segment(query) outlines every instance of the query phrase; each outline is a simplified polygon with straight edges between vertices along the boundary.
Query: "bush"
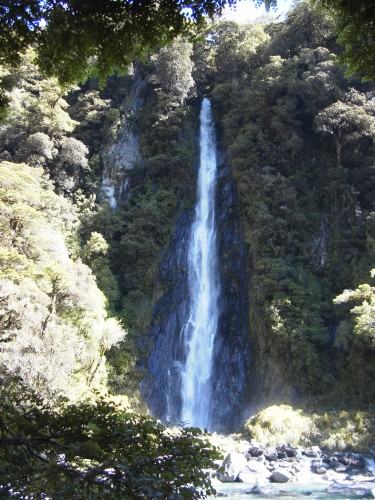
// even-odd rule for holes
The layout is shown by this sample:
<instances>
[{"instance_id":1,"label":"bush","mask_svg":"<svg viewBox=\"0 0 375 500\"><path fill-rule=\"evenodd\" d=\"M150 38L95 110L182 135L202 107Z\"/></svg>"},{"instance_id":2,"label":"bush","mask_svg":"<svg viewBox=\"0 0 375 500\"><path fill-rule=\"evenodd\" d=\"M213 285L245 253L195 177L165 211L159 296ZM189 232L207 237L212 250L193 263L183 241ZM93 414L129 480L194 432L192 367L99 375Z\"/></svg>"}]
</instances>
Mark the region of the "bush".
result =
<instances>
[{"instance_id":1,"label":"bush","mask_svg":"<svg viewBox=\"0 0 375 500\"><path fill-rule=\"evenodd\" d=\"M320 411L315 413L293 408L286 405L274 405L263 410L246 421L244 427L244 433L247 438L252 438L267 446L275 446L285 444L305 446L318 445L323 448L341 451L367 452L375 442L375 424L374 413L367 411Z\"/></svg>"},{"instance_id":2,"label":"bush","mask_svg":"<svg viewBox=\"0 0 375 500\"><path fill-rule=\"evenodd\" d=\"M10 495L16 498L73 498L77 499L128 498L148 499L163 498L200 498L208 494L214 494L209 475L201 469L210 467L217 454L198 428L186 428L172 431L155 419L137 414L130 409L121 397L99 397L94 401L83 401L76 405L67 405L56 408L47 405L18 380L3 376L0 391L0 496Z\"/></svg>"},{"instance_id":3,"label":"bush","mask_svg":"<svg viewBox=\"0 0 375 500\"><path fill-rule=\"evenodd\" d=\"M312 418L304 414L302 410L297 410L287 405L274 405L263 410L245 422L245 433L250 437L255 439L261 443L268 446L274 446L287 443L291 445L310 444L309 439L312 428Z\"/></svg>"}]
</instances>

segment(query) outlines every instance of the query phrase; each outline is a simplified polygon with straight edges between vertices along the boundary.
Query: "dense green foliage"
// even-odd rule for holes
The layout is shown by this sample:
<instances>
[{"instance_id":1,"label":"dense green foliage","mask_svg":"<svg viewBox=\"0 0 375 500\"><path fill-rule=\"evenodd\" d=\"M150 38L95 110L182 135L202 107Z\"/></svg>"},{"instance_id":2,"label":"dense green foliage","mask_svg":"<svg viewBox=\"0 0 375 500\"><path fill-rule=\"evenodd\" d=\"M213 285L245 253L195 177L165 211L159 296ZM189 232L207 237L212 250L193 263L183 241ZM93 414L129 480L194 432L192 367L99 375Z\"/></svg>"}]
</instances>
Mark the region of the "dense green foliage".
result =
<instances>
[{"instance_id":1,"label":"dense green foliage","mask_svg":"<svg viewBox=\"0 0 375 500\"><path fill-rule=\"evenodd\" d=\"M130 499L137 498L200 498L213 493L209 475L201 470L212 466L212 462L218 455L198 428L191 428L171 430L150 417L138 415L119 399L99 397L93 402L83 400L76 405L64 405L57 409L46 404L17 380L6 377L7 386L1 385L0 393L0 496L16 498L36 498L47 496L51 498L73 498L77 499L112 498ZM23 394L20 400L20 390Z\"/></svg>"},{"instance_id":2,"label":"dense green foliage","mask_svg":"<svg viewBox=\"0 0 375 500\"><path fill-rule=\"evenodd\" d=\"M173 40L176 36L189 33L195 25L201 25L206 15L213 16L219 13L226 4L233 4L232 0L214 0L195 2L164 1L160 2L139 2L106 0L87 2L77 0L59 1L23 0L19 2L7 1L0 5L0 21L2 28L0 36L0 63L15 66L20 63L20 53L33 44L36 48L39 67L49 76L57 76L62 84L69 84L85 80L90 69L103 78L109 75L116 68L125 69L136 58L143 57L153 50Z\"/></svg>"},{"instance_id":3,"label":"dense green foliage","mask_svg":"<svg viewBox=\"0 0 375 500\"><path fill-rule=\"evenodd\" d=\"M139 354L137 335L147 324L155 291L156 264L160 252L168 240L178 205L182 206L192 198L194 183L188 184L194 153L192 120L185 102L193 84L190 45L179 42L171 48L172 58L165 48L149 64L146 70L155 73L147 89L149 102L139 118L144 162L131 178L132 196L114 212L106 203L96 203L100 185L99 148L107 145L110 137L116 137L119 119L127 119L95 90L74 90L65 100L56 82L44 81L26 58L18 74L13 75L10 112L2 128L1 156L14 162L2 162L2 231L8 246L2 261L2 287L1 319L4 332L1 362L14 374L22 375L22 382L3 374L2 379L9 389L2 399L1 476L2 491L20 491L19 496L44 493L57 497L96 498L111 497L132 498L196 498L211 492L209 477L202 471L216 456L196 428L168 432L164 426L150 418L138 415L110 400L97 397L76 406L62 404L57 398L62 395L74 400L96 387L104 388L108 367L112 389L121 393L128 392L133 400L140 380L133 363ZM106 318L105 307L121 316L130 331L129 338L109 354L111 366L105 366L105 352L124 335L116 320ZM159 69L159 56L162 68L175 67L175 84L180 90L176 93ZM111 83L126 94L127 78ZM183 65L176 68L176 47L180 49ZM57 96L55 100L46 100L47 90ZM109 303L99 291L89 266ZM54 406L45 403L40 395L54 401ZM16 162L27 161L32 167ZM38 392L30 393L30 385ZM176 175L176 164L181 172Z\"/></svg>"},{"instance_id":4,"label":"dense green foliage","mask_svg":"<svg viewBox=\"0 0 375 500\"><path fill-rule=\"evenodd\" d=\"M2 244L0 251L0 303L1 307L0 326L0 362L10 373L19 374L28 385L47 397L63 394L74 400L95 387L106 387L105 351L123 339L125 333L115 318L107 318L104 296L97 286L89 268L78 259L72 259L65 240L73 234L77 218L70 202L54 194L51 182L46 179L41 169L32 168L25 165L2 162L0 166L0 223Z\"/></svg>"},{"instance_id":5,"label":"dense green foliage","mask_svg":"<svg viewBox=\"0 0 375 500\"><path fill-rule=\"evenodd\" d=\"M342 61L348 64L349 71L363 76L368 79L375 79L375 61L373 56L375 47L374 37L375 5L367 0L318 0L318 4L321 4L328 11L332 13L336 21L336 25L335 30L338 35L338 42L344 47L344 52L341 56Z\"/></svg>"},{"instance_id":6,"label":"dense green foliage","mask_svg":"<svg viewBox=\"0 0 375 500\"><path fill-rule=\"evenodd\" d=\"M107 309L121 318L129 330L128 343L111 351L111 361L113 368L110 372L113 390L122 392L127 391L131 396L137 392L140 376L133 371L135 360L139 355L138 336L147 327L154 298L158 292L155 286L156 265L160 252L168 241L178 206L182 207L193 198L194 183L188 182L192 174L194 151L193 135L195 118L185 100L194 94L193 65L191 59L192 45L179 39L174 44L157 52L145 66L137 65L134 76L112 78L102 96L92 86L84 89L72 88L68 94L52 79L44 80L31 61L33 53L28 51L16 73L9 73L8 77L13 86L8 95L10 103L9 112L1 130L0 158L16 162L23 161L34 167L42 167L53 182L56 192L68 198L73 202L78 217L74 233L79 235L71 241L72 249L94 273L99 287L107 298ZM137 128L141 144L142 161L134 172L129 172L132 196L114 212L105 202L98 204L103 163L101 152L121 137L122 129L129 121ZM143 91L147 98L147 104L135 118L117 104L124 99L131 99L132 88L138 85L139 74L142 81L147 76Z\"/></svg>"},{"instance_id":7,"label":"dense green foliage","mask_svg":"<svg viewBox=\"0 0 375 500\"><path fill-rule=\"evenodd\" d=\"M0 63L13 68L19 65L22 53L32 44L36 49L38 65L45 75L57 77L64 86L80 81L84 82L90 73L98 75L102 81L116 69L126 70L135 58L145 58L150 52L182 35L193 37L194 30L203 26L207 16L212 19L226 6L235 6L235 0L214 0L194 2L184 1L138 2L106 0L99 2L41 0L23 0L16 3L6 0L0 7L0 20L2 28L0 35ZM359 4L350 0L315 0L325 11L333 13L336 22L336 31L345 50L343 58L348 63L351 71L371 78L375 75L373 51L373 27L375 12L372 4L363 0ZM2 114L8 101L5 91L10 84L0 71L0 111ZM277 5L277 0L255 0L258 5L264 3L268 10Z\"/></svg>"},{"instance_id":8,"label":"dense green foliage","mask_svg":"<svg viewBox=\"0 0 375 500\"><path fill-rule=\"evenodd\" d=\"M374 309L375 299L375 288L368 284L361 284L354 290L346 290L333 300L337 304L344 304L348 303L352 306L350 309L350 317L346 317L342 319L338 327L335 342L336 347L346 352L351 352L350 358L341 357L340 362L346 366L344 382L349 388L351 385L351 374L355 374L355 386L360 393L362 398L366 399L373 394L373 389L371 385L369 387L369 381L374 379L375 373L375 364L374 321L375 313ZM371 275L373 278L374 274L372 269ZM352 389L348 392L352 393Z\"/></svg>"}]
</instances>

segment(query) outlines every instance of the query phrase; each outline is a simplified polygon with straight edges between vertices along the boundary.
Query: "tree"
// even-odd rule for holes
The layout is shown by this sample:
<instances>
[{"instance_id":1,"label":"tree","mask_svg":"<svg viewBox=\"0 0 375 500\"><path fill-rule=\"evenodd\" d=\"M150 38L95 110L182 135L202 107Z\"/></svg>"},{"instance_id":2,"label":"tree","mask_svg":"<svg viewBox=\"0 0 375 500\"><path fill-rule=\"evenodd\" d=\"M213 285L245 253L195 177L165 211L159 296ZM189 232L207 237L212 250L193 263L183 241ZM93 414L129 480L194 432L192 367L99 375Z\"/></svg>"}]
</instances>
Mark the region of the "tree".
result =
<instances>
[{"instance_id":1,"label":"tree","mask_svg":"<svg viewBox=\"0 0 375 500\"><path fill-rule=\"evenodd\" d=\"M0 63L16 66L20 60L20 55L31 43L36 45L40 67L50 76L58 76L60 81L65 84L86 79L88 72L88 61L90 60L101 79L111 73L114 68L126 69L134 58L141 57L158 47L172 41L176 36L190 33L193 26L202 24L206 15L211 17L221 13L223 6L235 4L235 0L199 0L195 2L174 0L158 2L141 2L106 0L99 2L86 2L78 0L21 0L15 3L11 0L5 0L0 7L0 21L2 28L0 36ZM375 42L373 38L373 25L375 17L375 7L372 2L347 0L314 0L317 4L322 6L336 17L338 25L339 40L345 47L344 60L349 63L349 70L366 74L368 78L375 78ZM267 9L276 5L278 0L253 0L259 5L264 3Z\"/></svg>"},{"instance_id":2,"label":"tree","mask_svg":"<svg viewBox=\"0 0 375 500\"><path fill-rule=\"evenodd\" d=\"M317 131L334 136L335 141L337 162L337 166L341 168L342 162L342 148L348 143L359 139L363 137L370 137L375 138L375 118L371 103L366 107L365 105L366 97L353 89L345 94L345 100L336 102L319 113L315 120L315 126Z\"/></svg>"},{"instance_id":3,"label":"tree","mask_svg":"<svg viewBox=\"0 0 375 500\"><path fill-rule=\"evenodd\" d=\"M53 142L48 135L42 132L37 132L27 137L26 141L20 147L16 154L16 159L28 163L29 165L39 167L44 165L49 160L51 160L56 152Z\"/></svg>"},{"instance_id":4,"label":"tree","mask_svg":"<svg viewBox=\"0 0 375 500\"><path fill-rule=\"evenodd\" d=\"M254 57L260 47L269 41L269 37L265 32L262 25L258 23L243 25L236 22L235 21L219 21L210 26L206 36L206 43L205 50L208 54L208 65L214 71L218 72L223 79L238 78L249 68L251 55Z\"/></svg>"},{"instance_id":5,"label":"tree","mask_svg":"<svg viewBox=\"0 0 375 500\"><path fill-rule=\"evenodd\" d=\"M97 232L92 232L90 238L83 247L82 254L83 262L87 264L93 272L96 278L98 286L105 295L108 300L108 305L114 307L117 303L120 297L120 293L116 279L110 268L110 262L107 253L109 246L103 236Z\"/></svg>"},{"instance_id":6,"label":"tree","mask_svg":"<svg viewBox=\"0 0 375 500\"><path fill-rule=\"evenodd\" d=\"M335 341L335 346L338 350L338 366L341 377L346 383L347 396L353 401L367 402L371 405L374 400L375 392L373 381L375 376L375 288L372 284L364 283L353 289L346 289L334 299L334 304L349 304L349 309L344 316L337 329ZM371 272L371 279L375 277L375 268Z\"/></svg>"},{"instance_id":7,"label":"tree","mask_svg":"<svg viewBox=\"0 0 375 500\"><path fill-rule=\"evenodd\" d=\"M61 149L59 153L59 160L64 164L68 164L74 167L80 167L84 169L88 167L88 162L86 156L88 153L88 148L80 141L71 137L64 139L61 145Z\"/></svg>"},{"instance_id":8,"label":"tree","mask_svg":"<svg viewBox=\"0 0 375 500\"><path fill-rule=\"evenodd\" d=\"M56 393L74 399L95 387L104 387L106 380L105 351L122 340L125 333L116 319L107 317L105 297L97 286L93 275L89 268L78 259L72 260L64 236L69 235L73 239L76 215L71 204L53 192L52 183L45 178L41 169L5 162L0 165L0 223L2 242L0 249L0 362L11 373L21 375L26 382L45 397L54 397Z\"/></svg>"},{"instance_id":9,"label":"tree","mask_svg":"<svg viewBox=\"0 0 375 500\"><path fill-rule=\"evenodd\" d=\"M91 153L99 148L100 143L105 134L104 127L111 125L108 122L110 118L110 114L116 114L117 110L110 108L112 102L108 99L102 99L98 91L89 90L78 95L77 100L68 110L69 114L78 124L74 130L74 136L88 146Z\"/></svg>"},{"instance_id":10,"label":"tree","mask_svg":"<svg viewBox=\"0 0 375 500\"><path fill-rule=\"evenodd\" d=\"M354 317L354 332L362 341L366 343L369 348L375 350L375 287L368 284L361 284L354 290L345 290L333 300L335 304L352 303L358 303L351 308L350 312ZM375 268L371 272L371 278L374 278L375 274Z\"/></svg>"},{"instance_id":11,"label":"tree","mask_svg":"<svg viewBox=\"0 0 375 500\"><path fill-rule=\"evenodd\" d=\"M50 160L57 152L54 148L55 143L59 141L74 129L78 123L71 118L67 112L68 104L63 97L65 92L60 86L55 78L49 79L43 79L32 61L36 54L30 49L23 56L17 69L12 71L10 78L10 84L11 90L7 93L8 101L7 115L0 130L0 154L5 151L9 156L4 157L27 162L31 160L32 164L37 166L44 164L46 159ZM34 136L32 140L29 136Z\"/></svg>"},{"instance_id":12,"label":"tree","mask_svg":"<svg viewBox=\"0 0 375 500\"><path fill-rule=\"evenodd\" d=\"M375 41L374 34L375 12L375 3L367 0L316 0L316 3L321 5L335 16L337 24L338 41L344 48L344 52L340 59L347 64L349 72L364 76L368 79L375 79Z\"/></svg>"},{"instance_id":13,"label":"tree","mask_svg":"<svg viewBox=\"0 0 375 500\"><path fill-rule=\"evenodd\" d=\"M297 55L301 49L306 48L314 49L326 44L329 39L333 40L332 33L332 20L325 10L321 12L317 9L312 7L311 2L307 1L296 2L296 4L289 12L282 30L273 37L268 50L272 54L278 54L285 58Z\"/></svg>"},{"instance_id":14,"label":"tree","mask_svg":"<svg viewBox=\"0 0 375 500\"><path fill-rule=\"evenodd\" d=\"M32 44L36 44L39 65L49 76L58 75L60 82L66 84L86 79L89 58L100 77L105 77L115 68L125 69L132 61L171 41L180 34L187 34L194 24L202 24L206 15L212 17L220 12L226 4L232 5L234 0L200 0L196 2L174 0L157 2L103 0L99 2L87 2L76 0L48 0L44 1L32 0L25 0L15 3L11 0L7 0L0 6L0 21L2 28L0 39L0 63L16 65L21 61L19 54Z\"/></svg>"},{"instance_id":15,"label":"tree","mask_svg":"<svg viewBox=\"0 0 375 500\"><path fill-rule=\"evenodd\" d=\"M300 86L301 95L304 101L305 106L312 115L316 114L324 108L336 101L342 94L343 78L343 72L339 67L336 60L336 56L323 46L316 49L302 49L300 56L301 62L309 67L302 75L303 82Z\"/></svg>"},{"instance_id":16,"label":"tree","mask_svg":"<svg viewBox=\"0 0 375 500\"><path fill-rule=\"evenodd\" d=\"M195 84L192 77L193 63L191 60L192 48L192 44L184 40L178 39L169 46L161 49L157 55L156 62L155 76L157 81L160 85L159 100L163 102L166 107L177 107L183 104L187 97L192 94L192 90Z\"/></svg>"},{"instance_id":17,"label":"tree","mask_svg":"<svg viewBox=\"0 0 375 500\"><path fill-rule=\"evenodd\" d=\"M78 500L112 498L132 499L179 498L201 498L214 493L208 473L201 470L213 466L212 461L219 456L215 449L211 447L199 428L191 428L171 430L151 417L135 414L121 398L98 397L95 402L82 401L74 405L66 405L59 408L49 406L21 381L1 372L0 399L0 496L16 498L74 498Z\"/></svg>"}]
</instances>

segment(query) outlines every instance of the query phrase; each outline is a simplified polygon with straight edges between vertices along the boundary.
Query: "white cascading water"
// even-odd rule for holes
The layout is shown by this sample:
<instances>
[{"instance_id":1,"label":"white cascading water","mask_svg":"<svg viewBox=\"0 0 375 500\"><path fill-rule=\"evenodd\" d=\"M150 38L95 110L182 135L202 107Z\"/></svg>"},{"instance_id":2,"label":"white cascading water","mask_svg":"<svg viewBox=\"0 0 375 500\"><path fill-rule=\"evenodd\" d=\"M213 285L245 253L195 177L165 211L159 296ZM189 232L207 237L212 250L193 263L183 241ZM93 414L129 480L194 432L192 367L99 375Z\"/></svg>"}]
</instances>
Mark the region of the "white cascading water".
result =
<instances>
[{"instance_id":1,"label":"white cascading water","mask_svg":"<svg viewBox=\"0 0 375 500\"><path fill-rule=\"evenodd\" d=\"M104 196L106 197L110 207L112 208L116 208L117 206L117 201L115 195L115 187L114 182L111 178L104 177L102 180L102 185L101 190Z\"/></svg>"},{"instance_id":2,"label":"white cascading water","mask_svg":"<svg viewBox=\"0 0 375 500\"><path fill-rule=\"evenodd\" d=\"M181 420L189 425L205 428L210 428L210 413L212 386L211 381L213 349L218 322L218 305L219 289L217 249L215 222L215 195L217 166L215 137L210 100L204 99L202 103L200 118L200 162L198 178L197 201L194 220L190 237L188 275L190 295L190 316L183 333L186 358L182 376L182 403Z\"/></svg>"}]
</instances>

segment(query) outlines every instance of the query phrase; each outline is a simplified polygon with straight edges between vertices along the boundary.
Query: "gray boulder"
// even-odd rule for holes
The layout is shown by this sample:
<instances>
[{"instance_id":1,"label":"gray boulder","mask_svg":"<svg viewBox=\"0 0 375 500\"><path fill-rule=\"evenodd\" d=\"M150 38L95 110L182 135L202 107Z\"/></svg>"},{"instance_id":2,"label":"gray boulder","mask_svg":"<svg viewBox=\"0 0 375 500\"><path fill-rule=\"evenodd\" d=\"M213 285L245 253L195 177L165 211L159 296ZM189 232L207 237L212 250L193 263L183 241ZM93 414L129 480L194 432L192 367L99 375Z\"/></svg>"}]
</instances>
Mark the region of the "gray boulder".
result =
<instances>
[{"instance_id":1,"label":"gray boulder","mask_svg":"<svg viewBox=\"0 0 375 500\"><path fill-rule=\"evenodd\" d=\"M271 461L277 461L278 459L278 454L276 450L277 449L268 449L265 453L264 455L266 459L266 460Z\"/></svg>"},{"instance_id":2,"label":"gray boulder","mask_svg":"<svg viewBox=\"0 0 375 500\"><path fill-rule=\"evenodd\" d=\"M282 470L278 469L274 471L273 471L270 477L270 481L272 482L281 483L285 483L289 481L292 477L291 473L286 470Z\"/></svg>"},{"instance_id":3,"label":"gray boulder","mask_svg":"<svg viewBox=\"0 0 375 500\"><path fill-rule=\"evenodd\" d=\"M261 485L256 485L247 493L252 494L256 494L264 496L269 496L274 495L277 493L275 489L272 485L265 485L259 486Z\"/></svg>"},{"instance_id":4,"label":"gray boulder","mask_svg":"<svg viewBox=\"0 0 375 500\"><path fill-rule=\"evenodd\" d=\"M311 467L312 472L316 474L321 475L325 474L327 471L327 470L324 466L320 465L316 465Z\"/></svg>"},{"instance_id":5,"label":"gray boulder","mask_svg":"<svg viewBox=\"0 0 375 500\"><path fill-rule=\"evenodd\" d=\"M239 473L247 464L247 459L243 454L235 452L230 452L224 460L222 467L219 469L218 474L220 481L225 482L232 482L236 481Z\"/></svg>"},{"instance_id":6,"label":"gray boulder","mask_svg":"<svg viewBox=\"0 0 375 500\"><path fill-rule=\"evenodd\" d=\"M262 483L267 482L270 475L270 473L267 468L264 464L256 460L252 460L247 462L246 467L242 468L237 477L237 481L247 483Z\"/></svg>"},{"instance_id":7,"label":"gray boulder","mask_svg":"<svg viewBox=\"0 0 375 500\"><path fill-rule=\"evenodd\" d=\"M293 458L297 456L298 452L298 450L297 449L290 446L285 446L284 448L285 454L286 452L287 457L293 457Z\"/></svg>"},{"instance_id":8,"label":"gray boulder","mask_svg":"<svg viewBox=\"0 0 375 500\"><path fill-rule=\"evenodd\" d=\"M312 458L320 458L321 454L321 451L319 447L317 446L312 446L311 448L304 451L304 455L307 457Z\"/></svg>"}]
</instances>

